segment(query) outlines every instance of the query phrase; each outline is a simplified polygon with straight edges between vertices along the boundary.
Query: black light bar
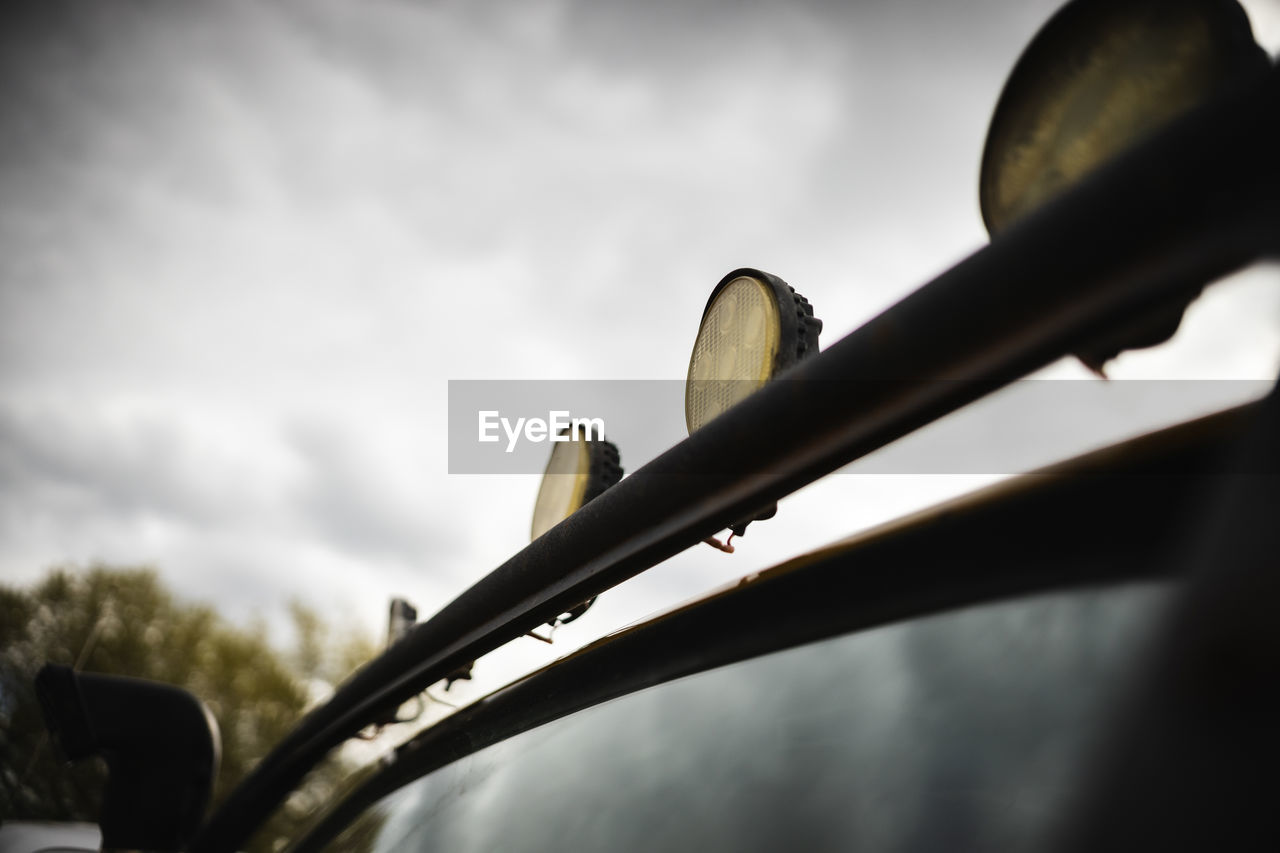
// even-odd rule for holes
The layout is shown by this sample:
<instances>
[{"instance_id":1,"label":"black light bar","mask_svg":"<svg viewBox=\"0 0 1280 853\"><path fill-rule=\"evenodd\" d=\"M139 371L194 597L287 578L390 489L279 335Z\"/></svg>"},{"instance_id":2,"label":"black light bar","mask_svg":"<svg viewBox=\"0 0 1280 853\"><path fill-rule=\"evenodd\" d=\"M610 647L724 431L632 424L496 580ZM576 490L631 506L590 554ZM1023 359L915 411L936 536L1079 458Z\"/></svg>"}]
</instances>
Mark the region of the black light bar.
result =
<instances>
[{"instance_id":1,"label":"black light bar","mask_svg":"<svg viewBox=\"0 0 1280 853\"><path fill-rule=\"evenodd\" d=\"M731 409L544 534L345 682L330 702L312 712L249 775L204 826L190 848L195 853L235 850L318 760L385 710L409 699L461 664L474 660L563 612L680 552L747 514L1141 316L1263 256L1280 251L1280 74L1274 69L1258 82L1195 111L1008 229L999 238L837 343Z\"/></svg>"}]
</instances>

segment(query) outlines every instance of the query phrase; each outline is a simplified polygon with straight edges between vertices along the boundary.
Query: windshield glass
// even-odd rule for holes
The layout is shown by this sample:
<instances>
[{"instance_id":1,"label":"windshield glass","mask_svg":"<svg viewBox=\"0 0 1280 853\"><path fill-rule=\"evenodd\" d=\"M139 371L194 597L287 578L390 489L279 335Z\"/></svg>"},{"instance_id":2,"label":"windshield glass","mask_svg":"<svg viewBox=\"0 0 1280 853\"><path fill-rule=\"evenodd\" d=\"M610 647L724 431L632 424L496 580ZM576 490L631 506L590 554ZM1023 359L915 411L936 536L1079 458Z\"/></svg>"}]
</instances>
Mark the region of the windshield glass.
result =
<instances>
[{"instance_id":1,"label":"windshield glass","mask_svg":"<svg viewBox=\"0 0 1280 853\"><path fill-rule=\"evenodd\" d=\"M648 689L560 720L468 757L413 783L369 810L329 847L333 850L557 851L567 849L726 851L800 849L961 850L1028 849L1061 817L1107 708L1122 694L1130 664L1167 593L1161 586L1142 585L1051 595L978 607L797 648Z\"/></svg>"}]
</instances>

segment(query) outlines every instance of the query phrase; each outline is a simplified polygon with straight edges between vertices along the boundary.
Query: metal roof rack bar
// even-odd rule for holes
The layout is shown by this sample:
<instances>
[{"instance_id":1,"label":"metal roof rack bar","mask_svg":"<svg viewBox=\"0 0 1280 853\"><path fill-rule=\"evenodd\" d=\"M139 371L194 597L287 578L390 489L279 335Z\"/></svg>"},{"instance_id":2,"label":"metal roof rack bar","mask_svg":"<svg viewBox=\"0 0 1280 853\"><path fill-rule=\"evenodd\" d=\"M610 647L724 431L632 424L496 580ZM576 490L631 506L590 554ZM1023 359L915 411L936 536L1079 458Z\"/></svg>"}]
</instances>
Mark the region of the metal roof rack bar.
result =
<instances>
[{"instance_id":1,"label":"metal roof rack bar","mask_svg":"<svg viewBox=\"0 0 1280 853\"><path fill-rule=\"evenodd\" d=\"M661 562L740 517L1066 354L1143 312L1197 292L1207 283L1280 248L1280 74L1274 69L1256 83L1199 109L1010 228L1001 237L658 457L526 547L345 682L329 703L311 712L248 776L197 834L190 849L196 853L234 850L321 758L387 708L407 700L461 664L476 659L565 610Z\"/></svg>"}]
</instances>

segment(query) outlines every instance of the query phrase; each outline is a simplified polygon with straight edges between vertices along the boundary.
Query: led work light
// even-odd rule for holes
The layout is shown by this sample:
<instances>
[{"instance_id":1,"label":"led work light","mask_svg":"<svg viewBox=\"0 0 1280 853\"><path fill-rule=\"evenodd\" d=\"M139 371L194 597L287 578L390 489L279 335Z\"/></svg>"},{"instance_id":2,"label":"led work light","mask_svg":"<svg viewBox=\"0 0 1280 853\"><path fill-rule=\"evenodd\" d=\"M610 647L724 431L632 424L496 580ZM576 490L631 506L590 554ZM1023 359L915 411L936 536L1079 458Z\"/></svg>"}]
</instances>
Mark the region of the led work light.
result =
<instances>
[{"instance_id":1,"label":"led work light","mask_svg":"<svg viewBox=\"0 0 1280 853\"><path fill-rule=\"evenodd\" d=\"M574 436L564 429L553 447L536 500L531 531L531 539L536 539L620 480L622 475L618 450L614 444L599 437L587 438L581 430Z\"/></svg>"},{"instance_id":2,"label":"led work light","mask_svg":"<svg viewBox=\"0 0 1280 853\"><path fill-rule=\"evenodd\" d=\"M1076 0L1062 7L1042 28L1019 59L1002 92L990 126L981 169L979 206L992 235L1083 177L1099 165L1241 79L1268 71L1267 55L1254 41L1246 15L1237 2L1193 0Z\"/></svg>"},{"instance_id":3,"label":"led work light","mask_svg":"<svg viewBox=\"0 0 1280 853\"><path fill-rule=\"evenodd\" d=\"M739 269L726 276L713 290L701 320L689 366L685 406L687 428L691 434L792 365L817 351L822 322L814 317L809 302L781 279L755 269Z\"/></svg>"},{"instance_id":4,"label":"led work light","mask_svg":"<svg viewBox=\"0 0 1280 853\"><path fill-rule=\"evenodd\" d=\"M621 480L623 471L620 465L620 456L616 445L598 436L589 436L577 429L573 435L567 430L562 430L552 449L535 504L530 538L534 540ZM572 621L582 615L595 601L595 597L568 610L549 623L552 628ZM531 632L530 636L549 642L549 638Z\"/></svg>"},{"instance_id":5,"label":"led work light","mask_svg":"<svg viewBox=\"0 0 1280 853\"><path fill-rule=\"evenodd\" d=\"M704 311L689 364L685 402L686 422L690 435L799 361L817 353L822 322L814 316L809 302L780 278L755 269L743 268L726 275L714 289ZM742 536L749 522L772 517L777 511L774 503L742 521L729 526L734 535ZM709 537L707 544L732 553L732 546Z\"/></svg>"},{"instance_id":6,"label":"led work light","mask_svg":"<svg viewBox=\"0 0 1280 853\"><path fill-rule=\"evenodd\" d=\"M1267 72L1270 66L1266 53L1255 43L1245 11L1233 0L1073 0L1048 21L1020 57L1001 94L987 136L980 176L980 207L985 224L993 237L1134 144L1242 81ZM1123 350L1162 344L1175 333L1191 297L1180 299L1102 335L1075 353L1085 365L1101 375L1104 364Z\"/></svg>"}]
</instances>

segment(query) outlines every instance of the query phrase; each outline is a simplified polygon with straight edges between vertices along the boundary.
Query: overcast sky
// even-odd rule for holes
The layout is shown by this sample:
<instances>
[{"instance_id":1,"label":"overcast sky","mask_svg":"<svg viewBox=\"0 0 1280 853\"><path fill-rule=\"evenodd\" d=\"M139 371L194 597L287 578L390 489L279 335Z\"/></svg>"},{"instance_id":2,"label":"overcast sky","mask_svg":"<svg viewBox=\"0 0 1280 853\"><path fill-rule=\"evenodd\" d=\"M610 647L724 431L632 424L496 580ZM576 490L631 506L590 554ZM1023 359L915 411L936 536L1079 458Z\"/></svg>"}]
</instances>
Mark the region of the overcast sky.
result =
<instances>
[{"instance_id":1,"label":"overcast sky","mask_svg":"<svg viewBox=\"0 0 1280 853\"><path fill-rule=\"evenodd\" d=\"M781 275L814 303L829 344L985 243L977 202L977 170L987 122L1008 70L1057 2L964 2L399 2L392 0L224 3L46 2L6 7L0 61L0 580L26 583L59 563L153 564L182 595L213 601L237 620L257 614L276 624L292 596L379 632L389 597L402 594L428 615L526 544L538 477L449 476L444 445L448 379L682 379L706 296L726 271L750 265ZM993 477L833 477L784 502L778 519L754 527L734 557L696 548L606 597L553 651L529 640L515 653L522 663L559 652L659 607ZM1280 362L1280 283L1274 269L1257 269L1209 293L1172 346L1121 358L1115 377L1270 378ZM1246 2L1260 40L1273 54L1280 45L1280 2ZM625 424L614 429L627 471L648 460L628 455ZM1086 379L1081 368L1065 362L1047 375Z\"/></svg>"}]
</instances>

